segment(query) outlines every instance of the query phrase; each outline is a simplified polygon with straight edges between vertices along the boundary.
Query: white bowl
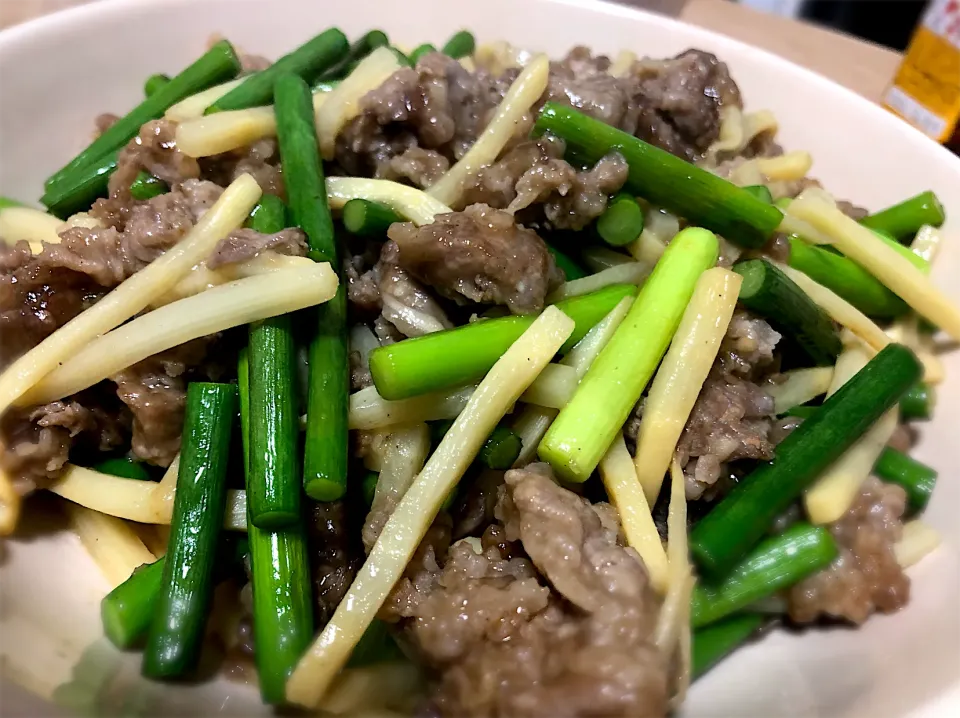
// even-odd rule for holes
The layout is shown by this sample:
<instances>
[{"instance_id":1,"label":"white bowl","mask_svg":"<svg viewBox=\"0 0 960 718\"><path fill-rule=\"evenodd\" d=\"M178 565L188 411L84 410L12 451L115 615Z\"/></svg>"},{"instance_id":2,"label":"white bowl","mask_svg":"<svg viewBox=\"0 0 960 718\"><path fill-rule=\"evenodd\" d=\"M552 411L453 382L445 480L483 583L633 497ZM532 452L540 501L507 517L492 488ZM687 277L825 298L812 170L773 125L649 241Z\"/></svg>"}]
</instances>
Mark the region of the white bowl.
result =
<instances>
[{"instance_id":1,"label":"white bowl","mask_svg":"<svg viewBox=\"0 0 960 718\"><path fill-rule=\"evenodd\" d=\"M9 30L0 35L0 193L28 200L40 195L42 180L87 143L94 116L103 111L122 112L140 101L143 79L157 71L175 72L200 54L208 37L218 31L248 51L277 57L326 26L337 24L350 35L378 26L402 44L437 41L466 26L483 40L500 39L558 56L577 43L611 55L624 48L655 57L673 55L691 46L712 51L728 63L749 107L773 109L781 124L779 139L787 148L811 150L815 159L814 173L833 193L875 210L930 187L938 193L950 213L945 247L933 273L941 286L960 302L960 256L960 161L891 115L842 87L763 51L695 27L615 5L567 0L489 0L468 4L434 0L319 2L308 0L127 0L96 3ZM960 355L947 356L948 378L940 388L936 420L927 426L916 456L940 470L940 480L926 519L942 532L944 545L912 570L912 603L897 615L873 617L861 630L834 629L794 635L778 632L734 656L697 683L683 712L690 716L927 716L955 714L960 705L960 524L956 517L960 491L953 469L955 428L960 422ZM253 688L223 681L187 688L158 688L136 680L138 656L120 658L99 639L98 602L108 587L73 535L33 529L0 547L0 671L46 699L56 685L70 679L72 666L89 645L83 669L118 674L135 695L110 704L141 707L139 714L265 713ZM3 714L62 714L45 700L33 702L7 682L3 687ZM123 692L115 681L110 690L115 699Z\"/></svg>"}]
</instances>

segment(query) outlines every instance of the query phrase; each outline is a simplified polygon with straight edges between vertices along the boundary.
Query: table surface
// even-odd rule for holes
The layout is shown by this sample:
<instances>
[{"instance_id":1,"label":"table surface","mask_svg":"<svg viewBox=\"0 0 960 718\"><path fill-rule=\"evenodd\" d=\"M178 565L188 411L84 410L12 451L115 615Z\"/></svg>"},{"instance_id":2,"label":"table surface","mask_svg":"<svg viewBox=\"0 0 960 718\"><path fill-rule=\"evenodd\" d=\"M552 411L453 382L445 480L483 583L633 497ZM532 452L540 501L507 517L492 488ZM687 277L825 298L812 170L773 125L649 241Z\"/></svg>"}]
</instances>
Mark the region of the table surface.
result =
<instances>
[{"instance_id":1,"label":"table surface","mask_svg":"<svg viewBox=\"0 0 960 718\"><path fill-rule=\"evenodd\" d=\"M854 38L790 19L763 13L723 0L687 0L678 15L686 21L709 28L773 52L822 74L873 100L877 100L892 77L900 60L900 54ZM0 28L22 22L31 18L91 0L0 0ZM658 7L680 5L683 0L655 0ZM634 4L644 6L644 0L635 0Z\"/></svg>"}]
</instances>

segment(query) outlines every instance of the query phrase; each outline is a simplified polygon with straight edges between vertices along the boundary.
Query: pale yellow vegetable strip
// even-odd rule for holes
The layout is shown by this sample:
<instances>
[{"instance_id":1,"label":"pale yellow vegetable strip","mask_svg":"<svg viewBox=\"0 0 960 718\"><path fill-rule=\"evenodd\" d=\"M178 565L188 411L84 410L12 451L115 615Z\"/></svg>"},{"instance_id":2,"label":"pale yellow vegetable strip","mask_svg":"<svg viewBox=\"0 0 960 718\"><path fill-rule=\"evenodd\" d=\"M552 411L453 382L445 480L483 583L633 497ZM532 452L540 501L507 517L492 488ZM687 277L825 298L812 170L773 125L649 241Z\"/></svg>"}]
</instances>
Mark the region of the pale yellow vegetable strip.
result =
<instances>
[{"instance_id":1,"label":"pale yellow vegetable strip","mask_svg":"<svg viewBox=\"0 0 960 718\"><path fill-rule=\"evenodd\" d=\"M636 475L633 460L628 451L621 432L616 438L599 464L599 471L608 496L618 512L628 545L636 550L646 566L652 585L662 595L666 593L669 581L669 566L666 553L661 542L657 528L652 518L651 509Z\"/></svg>"},{"instance_id":2,"label":"pale yellow vegetable strip","mask_svg":"<svg viewBox=\"0 0 960 718\"><path fill-rule=\"evenodd\" d=\"M470 385L393 401L384 399L378 393L375 386L366 387L350 395L349 402L348 425L351 430L374 430L396 425L455 418L465 407L476 386Z\"/></svg>"},{"instance_id":3,"label":"pale yellow vegetable strip","mask_svg":"<svg viewBox=\"0 0 960 718\"><path fill-rule=\"evenodd\" d=\"M817 198L800 196L789 205L789 214L807 222L830 237L839 251L868 270L916 311L955 339L960 341L960 309L918 269L896 251L887 245L871 231L845 215L838 209Z\"/></svg>"},{"instance_id":4,"label":"pale yellow vegetable strip","mask_svg":"<svg viewBox=\"0 0 960 718\"><path fill-rule=\"evenodd\" d=\"M465 180L479 168L493 163L507 144L515 135L523 117L536 103L546 89L549 77L550 64L547 55L537 55L524 68L506 93L493 118L465 155L436 182L426 192L447 205L455 206L459 202Z\"/></svg>"},{"instance_id":5,"label":"pale yellow vegetable strip","mask_svg":"<svg viewBox=\"0 0 960 718\"><path fill-rule=\"evenodd\" d=\"M562 408L569 401L576 389L579 379L575 370L571 367L560 364L548 364L537 378L519 399L523 402L556 409Z\"/></svg>"},{"instance_id":6,"label":"pale yellow vegetable strip","mask_svg":"<svg viewBox=\"0 0 960 718\"><path fill-rule=\"evenodd\" d=\"M97 512L71 502L64 503L71 526L79 537L84 547L98 566L112 588L122 583L140 566L154 562L157 557L148 550L134 530L130 526L120 519Z\"/></svg>"},{"instance_id":7,"label":"pale yellow vegetable strip","mask_svg":"<svg viewBox=\"0 0 960 718\"><path fill-rule=\"evenodd\" d=\"M0 237L7 243L12 245L19 241L23 240L28 242L32 253L38 254L43 250L42 242L59 243L60 239L58 232L64 227L64 222L58 218L40 210L27 207L7 207L0 210Z\"/></svg>"},{"instance_id":8,"label":"pale yellow vegetable strip","mask_svg":"<svg viewBox=\"0 0 960 718\"><path fill-rule=\"evenodd\" d=\"M232 90L244 82L248 78L244 77L215 86L186 98L168 108L165 113L165 118L179 123L204 116L204 110Z\"/></svg>"},{"instance_id":9,"label":"pale yellow vegetable strip","mask_svg":"<svg viewBox=\"0 0 960 718\"><path fill-rule=\"evenodd\" d=\"M560 362L563 365L572 367L576 372L578 381L584 376L589 367L615 332L633 304L634 297L624 297L618 304L604 319L592 328L588 332ZM520 436L522 443L522 451L513 466L523 466L534 459L539 444L558 412L557 410L528 404L513 422L512 429Z\"/></svg>"},{"instance_id":10,"label":"pale yellow vegetable strip","mask_svg":"<svg viewBox=\"0 0 960 718\"><path fill-rule=\"evenodd\" d=\"M402 216L420 226L432 223L437 214L450 213L452 209L424 192L412 187L388 180L342 177L327 177L326 184L329 206L333 209L341 209L351 199L359 198L384 204Z\"/></svg>"},{"instance_id":11,"label":"pale yellow vegetable strip","mask_svg":"<svg viewBox=\"0 0 960 718\"><path fill-rule=\"evenodd\" d=\"M113 329L137 314L173 287L197 264L202 261L227 234L241 225L261 195L260 187L250 175L244 174L232 183L220 198L180 242L146 267L122 283L101 300L60 328L11 365L0 377L0 414L56 367L72 357L96 337Z\"/></svg>"},{"instance_id":12,"label":"pale yellow vegetable strip","mask_svg":"<svg viewBox=\"0 0 960 718\"><path fill-rule=\"evenodd\" d=\"M795 151L774 157L758 158L755 161L761 173L770 181L787 180L798 180L807 176L813 164L813 159L810 153L805 151Z\"/></svg>"},{"instance_id":13,"label":"pale yellow vegetable strip","mask_svg":"<svg viewBox=\"0 0 960 718\"><path fill-rule=\"evenodd\" d=\"M651 506L656 500L680 436L716 356L733 314L742 280L737 273L718 267L704 272L699 279L670 346L655 376L647 397L638 435L635 462L638 479Z\"/></svg>"},{"instance_id":14,"label":"pale yellow vegetable strip","mask_svg":"<svg viewBox=\"0 0 960 718\"><path fill-rule=\"evenodd\" d=\"M15 528L20 513L21 497L13 485L12 481L4 469L0 468L0 537L10 535ZM0 444L0 451L4 450Z\"/></svg>"},{"instance_id":15,"label":"pale yellow vegetable strip","mask_svg":"<svg viewBox=\"0 0 960 718\"><path fill-rule=\"evenodd\" d=\"M349 75L335 88L329 93L325 102L316 111L316 128L321 154L325 160L333 160L336 136L347 123L360 112L360 101L368 92L377 88L400 67L397 57L389 47L381 47L365 57Z\"/></svg>"},{"instance_id":16,"label":"pale yellow vegetable strip","mask_svg":"<svg viewBox=\"0 0 960 718\"><path fill-rule=\"evenodd\" d=\"M235 281L158 308L94 340L39 382L23 399L30 403L43 404L84 389L150 356L195 339L263 319L289 313L325 302L336 293L338 282L336 274L327 263L316 263L302 268L264 274Z\"/></svg>"},{"instance_id":17,"label":"pale yellow vegetable strip","mask_svg":"<svg viewBox=\"0 0 960 718\"><path fill-rule=\"evenodd\" d=\"M840 519L854 502L863 483L870 474L872 469L897 427L899 409L895 405L869 429L836 461L830 466L804 494L804 505L810 521L815 524L828 524Z\"/></svg>"},{"instance_id":18,"label":"pale yellow vegetable strip","mask_svg":"<svg viewBox=\"0 0 960 718\"><path fill-rule=\"evenodd\" d=\"M937 255L941 245L942 235L938 229L930 225L923 225L918 231L910 246L912 252L931 263L933 262Z\"/></svg>"},{"instance_id":19,"label":"pale yellow vegetable strip","mask_svg":"<svg viewBox=\"0 0 960 718\"><path fill-rule=\"evenodd\" d=\"M826 393L833 378L834 368L830 367L816 367L794 370L783 373L779 383L769 385L765 387L768 394L772 396L776 413L781 414L794 407L805 404L818 396Z\"/></svg>"},{"instance_id":20,"label":"pale yellow vegetable strip","mask_svg":"<svg viewBox=\"0 0 960 718\"><path fill-rule=\"evenodd\" d=\"M130 525L143 543L152 554L158 558L162 557L166 554L169 541L170 529L169 525L158 524L152 525L135 523L131 522Z\"/></svg>"},{"instance_id":21,"label":"pale yellow vegetable strip","mask_svg":"<svg viewBox=\"0 0 960 718\"><path fill-rule=\"evenodd\" d=\"M646 214L645 225L640 237L634 242L627 246L627 249L634 258L641 262L650 266L655 265L665 250L667 242L673 238L680 230L679 221L673 214L660 210L652 209Z\"/></svg>"},{"instance_id":22,"label":"pale yellow vegetable strip","mask_svg":"<svg viewBox=\"0 0 960 718\"><path fill-rule=\"evenodd\" d=\"M679 465L675 459L670 466L671 483L668 519L668 538L667 555L669 563L668 588L654 631L654 641L664 656L670 656L678 641L685 608L689 606L694 580L689 560L687 533L687 506L685 492L685 477Z\"/></svg>"},{"instance_id":23,"label":"pale yellow vegetable strip","mask_svg":"<svg viewBox=\"0 0 960 718\"><path fill-rule=\"evenodd\" d=\"M375 542L383 528L386 520L393 512L423 467L431 447L430 432L426 422L397 427L386 437L381 467L379 473L368 519L364 524L362 535L364 546L369 547ZM374 517L374 522L369 521L369 517Z\"/></svg>"},{"instance_id":24,"label":"pale yellow vegetable strip","mask_svg":"<svg viewBox=\"0 0 960 718\"><path fill-rule=\"evenodd\" d=\"M317 706L396 583L450 491L463 475L494 427L554 355L573 330L574 323L555 307L548 307L498 361L488 373L389 519L380 536L332 618L296 667L287 684L288 702L309 707Z\"/></svg>"},{"instance_id":25,"label":"pale yellow vegetable strip","mask_svg":"<svg viewBox=\"0 0 960 718\"><path fill-rule=\"evenodd\" d=\"M938 532L930 526L918 519L906 523L903 527L901 538L894 546L894 554L899 565L905 569L917 564L923 558L934 551L941 544L941 538Z\"/></svg>"},{"instance_id":26,"label":"pale yellow vegetable strip","mask_svg":"<svg viewBox=\"0 0 960 718\"><path fill-rule=\"evenodd\" d=\"M225 111L183 122L177 126L175 138L178 149L188 156L197 158L206 157L239 149L262 139L276 136L276 120L273 106L265 106L232 111ZM318 92L313 95L314 112L318 111L328 97L327 92Z\"/></svg>"},{"instance_id":27,"label":"pale yellow vegetable strip","mask_svg":"<svg viewBox=\"0 0 960 718\"><path fill-rule=\"evenodd\" d=\"M67 464L62 476L47 489L52 492L70 501L106 515L147 524L170 524L175 490L175 484L169 492L152 482L131 480L102 473L83 467ZM224 527L230 530L246 531L246 496L244 491L228 490Z\"/></svg>"},{"instance_id":28,"label":"pale yellow vegetable strip","mask_svg":"<svg viewBox=\"0 0 960 718\"><path fill-rule=\"evenodd\" d=\"M917 315L910 313L899 318L885 331L891 341L903 344L912 350L920 361L924 369L924 380L929 384L939 384L945 379L945 372L942 361L936 356L933 338L927 335L923 335L919 332Z\"/></svg>"},{"instance_id":29,"label":"pale yellow vegetable strip","mask_svg":"<svg viewBox=\"0 0 960 718\"><path fill-rule=\"evenodd\" d=\"M879 326L854 306L832 291L816 282L805 274L784 264L776 262L774 263L791 279L819 306L836 322L849 329L878 351L891 342Z\"/></svg>"},{"instance_id":30,"label":"pale yellow vegetable strip","mask_svg":"<svg viewBox=\"0 0 960 718\"><path fill-rule=\"evenodd\" d=\"M867 364L875 352L861 341L857 340L852 342L844 341L844 349L838 357L834 369L834 373L826 394L828 398L832 395Z\"/></svg>"},{"instance_id":31,"label":"pale yellow vegetable strip","mask_svg":"<svg viewBox=\"0 0 960 718\"><path fill-rule=\"evenodd\" d=\"M204 264L197 265L176 286L153 303L152 307L159 307L239 279L285 270L303 268L311 265L314 261L307 257L289 256L267 251L248 260L229 264L217 269L210 269Z\"/></svg>"},{"instance_id":32,"label":"pale yellow vegetable strip","mask_svg":"<svg viewBox=\"0 0 960 718\"><path fill-rule=\"evenodd\" d=\"M359 668L347 669L338 676L319 707L324 714L347 715L356 718L399 718L403 715L410 715L406 711L402 714L385 712L390 709L400 709L413 704L422 688L423 676L415 664L408 661L379 663Z\"/></svg>"},{"instance_id":33,"label":"pale yellow vegetable strip","mask_svg":"<svg viewBox=\"0 0 960 718\"><path fill-rule=\"evenodd\" d=\"M569 281L563 284L548 297L548 303L554 303L569 298L591 293L613 284L633 284L637 285L643 282L650 273L652 265L639 262L626 262L585 277Z\"/></svg>"},{"instance_id":34,"label":"pale yellow vegetable strip","mask_svg":"<svg viewBox=\"0 0 960 718\"><path fill-rule=\"evenodd\" d=\"M624 77L628 75L633 65L637 60L637 56L634 52L627 50L621 50L613 61L608 69L608 74L614 77Z\"/></svg>"},{"instance_id":35,"label":"pale yellow vegetable strip","mask_svg":"<svg viewBox=\"0 0 960 718\"><path fill-rule=\"evenodd\" d=\"M719 110L720 124L718 137L707 149L706 156L714 161L718 153L725 152L739 152L746 144L744 129L744 120L742 110L734 104L724 104Z\"/></svg>"}]
</instances>

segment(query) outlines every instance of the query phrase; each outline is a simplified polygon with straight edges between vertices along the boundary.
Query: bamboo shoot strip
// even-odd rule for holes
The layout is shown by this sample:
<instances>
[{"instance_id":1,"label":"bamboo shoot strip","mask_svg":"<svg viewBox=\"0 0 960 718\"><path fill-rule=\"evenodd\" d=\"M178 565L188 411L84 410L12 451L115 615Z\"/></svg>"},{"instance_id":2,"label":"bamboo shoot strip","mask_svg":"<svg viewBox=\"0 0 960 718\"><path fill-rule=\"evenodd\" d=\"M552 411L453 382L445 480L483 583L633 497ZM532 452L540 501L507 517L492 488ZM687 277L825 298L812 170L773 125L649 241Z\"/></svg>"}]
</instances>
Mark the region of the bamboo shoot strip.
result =
<instances>
[{"instance_id":1,"label":"bamboo shoot strip","mask_svg":"<svg viewBox=\"0 0 960 718\"><path fill-rule=\"evenodd\" d=\"M291 316L283 315L251 324L249 328L249 447L245 449L249 464L246 487L250 522L259 528L274 529L299 522L301 485L298 463L296 459L299 437L297 396L295 392L296 350ZM257 230L271 235L285 228L285 205L276 197L260 204L260 211L252 216Z\"/></svg>"},{"instance_id":2,"label":"bamboo shoot strip","mask_svg":"<svg viewBox=\"0 0 960 718\"><path fill-rule=\"evenodd\" d=\"M848 381L779 445L775 460L759 467L746 477L696 525L691 534L691 552L706 575L719 578L727 574L758 541L781 513L895 403L920 376L922 368L913 353L901 345L891 344L880 352L859 372Z\"/></svg>"},{"instance_id":3,"label":"bamboo shoot strip","mask_svg":"<svg viewBox=\"0 0 960 718\"><path fill-rule=\"evenodd\" d=\"M827 529L797 522L782 533L767 539L759 545L718 585L697 584L692 597L691 623L694 628L702 627L746 608L756 601L772 595L793 585L812 573L828 565L838 554L836 543Z\"/></svg>"},{"instance_id":4,"label":"bamboo shoot strip","mask_svg":"<svg viewBox=\"0 0 960 718\"><path fill-rule=\"evenodd\" d=\"M184 238L160 257L112 290L107 296L60 328L7 368L0 377L0 414L47 374L98 336L108 332L137 314L175 286L195 265L204 260L223 237L241 225L262 193L255 180L247 173L234 181Z\"/></svg>"},{"instance_id":5,"label":"bamboo shoot strip","mask_svg":"<svg viewBox=\"0 0 960 718\"><path fill-rule=\"evenodd\" d=\"M138 134L142 126L149 121L162 117L167 109L184 98L217 84L232 79L240 70L240 62L229 42L224 40L217 43L201 57L97 137L89 146L45 182L45 188L49 191L55 184L72 183L73 174L89 165L96 163L110 153L119 150Z\"/></svg>"},{"instance_id":6,"label":"bamboo shoot strip","mask_svg":"<svg viewBox=\"0 0 960 718\"><path fill-rule=\"evenodd\" d=\"M148 636L143 662L143 675L154 678L168 678L184 675L196 666L204 636L207 616L212 594L218 540L224 516L226 476L232 427L237 405L236 386L223 384L193 383L188 388L180 464L168 553L165 558L162 586Z\"/></svg>"},{"instance_id":7,"label":"bamboo shoot strip","mask_svg":"<svg viewBox=\"0 0 960 718\"><path fill-rule=\"evenodd\" d=\"M385 399L396 400L475 382L485 374L508 348L534 321L533 317L512 316L483 320L450 330L436 332L375 349L370 355L371 373L378 392ZM576 322L576 328L560 352L566 352L623 299L637 291L633 285L612 285L594 293L558 302L556 306Z\"/></svg>"},{"instance_id":8,"label":"bamboo shoot strip","mask_svg":"<svg viewBox=\"0 0 960 718\"><path fill-rule=\"evenodd\" d=\"M539 446L539 455L567 480L581 482L586 480L596 467L638 400L669 345L701 274L717 263L719 248L717 237L710 232L699 228L687 228L675 237L643 286L635 303L615 334L587 372L570 402L562 409Z\"/></svg>"},{"instance_id":9,"label":"bamboo shoot strip","mask_svg":"<svg viewBox=\"0 0 960 718\"><path fill-rule=\"evenodd\" d=\"M551 306L538 318L494 365L392 514L350 588L331 619L293 673L286 688L289 702L311 707L317 706L402 574L445 499L467 469L496 425L557 351L573 330L573 321Z\"/></svg>"},{"instance_id":10,"label":"bamboo shoot strip","mask_svg":"<svg viewBox=\"0 0 960 718\"><path fill-rule=\"evenodd\" d=\"M872 229L885 232L899 241L908 241L924 225L940 227L945 220L945 214L941 203L932 191L926 191L890 207L870 215L861 220L861 224Z\"/></svg>"},{"instance_id":11,"label":"bamboo shoot strip","mask_svg":"<svg viewBox=\"0 0 960 718\"><path fill-rule=\"evenodd\" d=\"M313 38L290 53L282 57L269 67L246 78L244 82L217 100L205 110L205 114L231 110L239 110L269 104L275 90L274 86L280 77L290 73L310 81L338 62L349 50L349 44L345 35L338 28L331 28Z\"/></svg>"},{"instance_id":12,"label":"bamboo shoot strip","mask_svg":"<svg viewBox=\"0 0 960 718\"><path fill-rule=\"evenodd\" d=\"M741 614L693 632L692 661L692 673L695 680L744 643L761 628L765 617L761 614Z\"/></svg>"},{"instance_id":13,"label":"bamboo shoot strip","mask_svg":"<svg viewBox=\"0 0 960 718\"><path fill-rule=\"evenodd\" d=\"M309 345L309 376L307 421L303 469L303 485L308 496L316 500L329 501L341 498L346 491L348 440L348 406L349 374L346 329L346 287L342 282L334 298L317 309L317 330ZM330 262L335 268L340 266L332 218L328 207L324 176L318 148L310 90L302 79L293 75L283 75L276 81L274 103L277 119L279 144L291 214L295 224L306 232L311 256L316 260Z\"/></svg>"},{"instance_id":14,"label":"bamboo shoot strip","mask_svg":"<svg viewBox=\"0 0 960 718\"><path fill-rule=\"evenodd\" d=\"M748 191L641 140L573 109L553 102L544 104L533 130L539 133L548 131L566 140L584 160L594 163L613 150L620 152L629 165L629 174L625 189L696 224L711 230L740 245L751 248L759 248L772 236L781 222L782 214L776 207L757 198Z\"/></svg>"}]
</instances>

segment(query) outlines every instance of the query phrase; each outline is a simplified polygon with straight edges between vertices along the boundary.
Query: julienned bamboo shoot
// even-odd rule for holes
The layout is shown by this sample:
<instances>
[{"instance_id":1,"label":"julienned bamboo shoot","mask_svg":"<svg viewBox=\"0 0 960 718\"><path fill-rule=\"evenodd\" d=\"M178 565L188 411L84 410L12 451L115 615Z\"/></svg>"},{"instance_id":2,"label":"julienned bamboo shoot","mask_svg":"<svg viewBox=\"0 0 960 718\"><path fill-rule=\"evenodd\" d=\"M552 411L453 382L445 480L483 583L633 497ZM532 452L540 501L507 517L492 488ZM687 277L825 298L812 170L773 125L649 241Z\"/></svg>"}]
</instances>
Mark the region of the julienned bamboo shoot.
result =
<instances>
[{"instance_id":1,"label":"julienned bamboo shoot","mask_svg":"<svg viewBox=\"0 0 960 718\"><path fill-rule=\"evenodd\" d=\"M12 245L19 241L23 240L28 242L32 253L39 254L43 247L42 242L53 243L60 243L60 238L58 232L63 228L64 222L58 218L40 210L27 207L5 207L0 210L0 237L7 243Z\"/></svg>"},{"instance_id":2,"label":"julienned bamboo shoot","mask_svg":"<svg viewBox=\"0 0 960 718\"><path fill-rule=\"evenodd\" d=\"M576 389L579 379L575 370L571 367L560 364L549 364L520 398L520 401L550 408L559 409L566 405Z\"/></svg>"},{"instance_id":3,"label":"julienned bamboo shoot","mask_svg":"<svg viewBox=\"0 0 960 718\"><path fill-rule=\"evenodd\" d=\"M131 527L120 519L97 512L67 501L65 505L71 526L79 537L84 547L98 566L112 589L130 577L134 570L145 564L153 563L157 558L146 547Z\"/></svg>"},{"instance_id":4,"label":"julienned bamboo shoot","mask_svg":"<svg viewBox=\"0 0 960 718\"><path fill-rule=\"evenodd\" d=\"M367 92L377 88L400 67L396 55L389 47L381 47L366 56L349 75L335 88L328 95L327 99L316 113L317 134L322 156L326 160L333 160L335 140L342 127L360 112L360 101Z\"/></svg>"},{"instance_id":5,"label":"julienned bamboo shoot","mask_svg":"<svg viewBox=\"0 0 960 718\"><path fill-rule=\"evenodd\" d=\"M653 586L662 596L668 588L669 564L651 513L651 509L635 471L634 464L621 434L616 438L599 465L600 474L607 493L617 510L628 544L639 553L647 569Z\"/></svg>"},{"instance_id":6,"label":"julienned bamboo shoot","mask_svg":"<svg viewBox=\"0 0 960 718\"><path fill-rule=\"evenodd\" d=\"M477 386L472 385L393 401L383 399L376 390L376 386L369 386L350 395L348 421L350 430L375 430L397 425L456 418L466 405Z\"/></svg>"},{"instance_id":7,"label":"julienned bamboo shoot","mask_svg":"<svg viewBox=\"0 0 960 718\"><path fill-rule=\"evenodd\" d=\"M802 289L804 293L836 322L849 329L878 351L889 343L889 339L876 323L851 304L831 290L819 284L805 274L784 264L775 263L781 270Z\"/></svg>"},{"instance_id":8,"label":"julienned bamboo shoot","mask_svg":"<svg viewBox=\"0 0 960 718\"><path fill-rule=\"evenodd\" d=\"M566 282L550 295L547 302L552 303L572 297L588 294L614 284L630 284L639 285L649 275L652 265L639 262L632 262L628 261L585 277Z\"/></svg>"},{"instance_id":9,"label":"julienned bamboo shoot","mask_svg":"<svg viewBox=\"0 0 960 718\"><path fill-rule=\"evenodd\" d=\"M313 263L302 268L270 273L238 280L154 310L94 340L38 383L22 400L37 403L45 403L79 391L100 381L145 358L200 337L207 336L240 325L288 313L325 302L333 296L338 285L337 276L327 263Z\"/></svg>"},{"instance_id":10,"label":"julienned bamboo shoot","mask_svg":"<svg viewBox=\"0 0 960 718\"><path fill-rule=\"evenodd\" d=\"M262 139L276 136L277 128L273 106L265 106L238 110L221 112L199 117L179 124L176 131L176 147L189 157L207 157L239 149ZM313 105L315 113L321 108L329 94L325 92L315 92L313 96Z\"/></svg>"},{"instance_id":11,"label":"julienned bamboo shoot","mask_svg":"<svg viewBox=\"0 0 960 718\"><path fill-rule=\"evenodd\" d=\"M698 280L669 349L654 379L648 394L638 436L635 463L637 476L648 502L652 505L656 500L679 438L710 370L732 317L741 284L740 276L722 267L705 271Z\"/></svg>"},{"instance_id":12,"label":"julienned bamboo shoot","mask_svg":"<svg viewBox=\"0 0 960 718\"><path fill-rule=\"evenodd\" d=\"M345 204L352 199L364 199L385 205L398 214L420 226L433 223L435 215L452 212L451 208L422 191L412 187L388 180L345 177L329 177L325 180L329 206L333 209L342 209Z\"/></svg>"},{"instance_id":13,"label":"julienned bamboo shoot","mask_svg":"<svg viewBox=\"0 0 960 718\"><path fill-rule=\"evenodd\" d=\"M498 107L493 118L465 155L436 182L426 192L446 205L457 205L461 197L464 181L479 168L493 163L507 144L516 134L523 118L537 102L546 89L549 80L550 64L547 55L537 55L526 66L514 81Z\"/></svg>"},{"instance_id":14,"label":"julienned bamboo shoot","mask_svg":"<svg viewBox=\"0 0 960 718\"><path fill-rule=\"evenodd\" d=\"M114 476L71 464L67 464L62 476L47 489L52 492L79 505L106 515L146 524L170 524L175 490L175 480L172 487L150 482L137 481ZM228 491L224 527L229 530L246 531L246 496L244 491Z\"/></svg>"},{"instance_id":15,"label":"julienned bamboo shoot","mask_svg":"<svg viewBox=\"0 0 960 718\"><path fill-rule=\"evenodd\" d=\"M829 388L834 374L834 367L826 366L792 370L780 375L781 382L766 387L767 393L774 399L774 406L776 414L781 414L796 406L805 404L818 396L825 394Z\"/></svg>"},{"instance_id":16,"label":"julienned bamboo shoot","mask_svg":"<svg viewBox=\"0 0 960 718\"><path fill-rule=\"evenodd\" d=\"M894 546L894 553L899 565L905 569L914 565L927 555L933 552L941 544L941 538L938 532L930 526L918 519L909 522L904 525L900 540Z\"/></svg>"},{"instance_id":17,"label":"julienned bamboo shoot","mask_svg":"<svg viewBox=\"0 0 960 718\"><path fill-rule=\"evenodd\" d=\"M628 312L634 301L634 297L625 297L572 348L560 363L573 368L579 381L613 335ZM512 430L521 437L522 451L513 466L524 466L535 458L537 447L557 414L558 410L528 404L513 422Z\"/></svg>"},{"instance_id":18,"label":"julienned bamboo shoot","mask_svg":"<svg viewBox=\"0 0 960 718\"><path fill-rule=\"evenodd\" d=\"M243 77L207 89L184 99L167 109L164 115L166 119L179 123L198 118L203 116L206 109L215 102L241 84L248 78Z\"/></svg>"},{"instance_id":19,"label":"julienned bamboo shoot","mask_svg":"<svg viewBox=\"0 0 960 718\"><path fill-rule=\"evenodd\" d=\"M897 427L899 409L895 406L884 415L825 472L804 494L804 505L810 521L815 524L827 524L839 520L847 511L855 500L861 485L870 474L878 458Z\"/></svg>"},{"instance_id":20,"label":"julienned bamboo shoot","mask_svg":"<svg viewBox=\"0 0 960 718\"><path fill-rule=\"evenodd\" d=\"M313 707L318 704L399 578L450 491L463 474L499 421L559 349L574 329L574 322L551 306L532 324L491 369L395 510L336 612L292 674L287 685L287 698L292 703Z\"/></svg>"},{"instance_id":21,"label":"julienned bamboo shoot","mask_svg":"<svg viewBox=\"0 0 960 718\"><path fill-rule=\"evenodd\" d=\"M838 209L818 198L801 196L792 202L789 208L790 215L808 223L829 237L837 249L869 271L911 306L916 312L936 325L956 340L960 340L960 309L916 267L886 244L870 230L845 215Z\"/></svg>"},{"instance_id":22,"label":"julienned bamboo shoot","mask_svg":"<svg viewBox=\"0 0 960 718\"><path fill-rule=\"evenodd\" d=\"M667 557L669 562L668 589L654 631L654 641L659 649L670 656L684 626L689 625L689 611L692 590L695 582L689 560L687 528L687 504L685 494L685 480L683 471L675 460L671 463L670 472L671 481L668 520L668 536Z\"/></svg>"},{"instance_id":23,"label":"julienned bamboo shoot","mask_svg":"<svg viewBox=\"0 0 960 718\"><path fill-rule=\"evenodd\" d=\"M97 303L60 328L11 365L0 377L0 415L43 377L70 358L98 336L108 332L137 314L169 290L197 264L206 258L221 239L241 225L261 195L260 187L250 174L244 174L232 183L214 205L181 241L163 255L125 281Z\"/></svg>"}]
</instances>

